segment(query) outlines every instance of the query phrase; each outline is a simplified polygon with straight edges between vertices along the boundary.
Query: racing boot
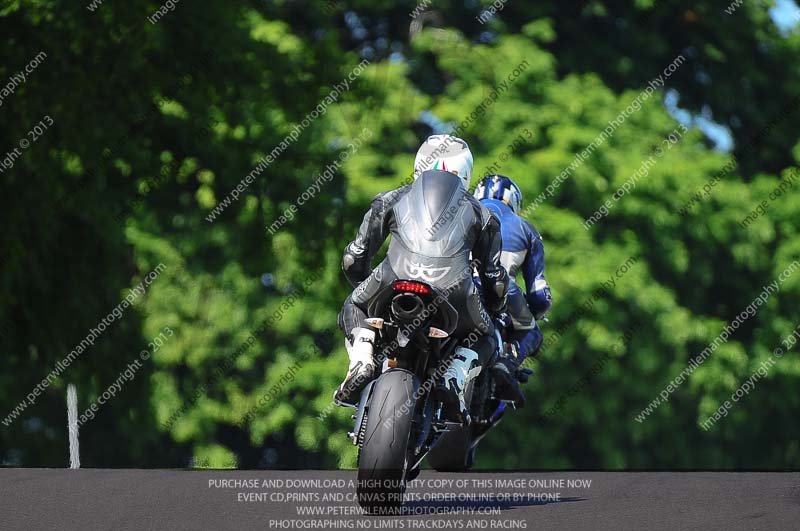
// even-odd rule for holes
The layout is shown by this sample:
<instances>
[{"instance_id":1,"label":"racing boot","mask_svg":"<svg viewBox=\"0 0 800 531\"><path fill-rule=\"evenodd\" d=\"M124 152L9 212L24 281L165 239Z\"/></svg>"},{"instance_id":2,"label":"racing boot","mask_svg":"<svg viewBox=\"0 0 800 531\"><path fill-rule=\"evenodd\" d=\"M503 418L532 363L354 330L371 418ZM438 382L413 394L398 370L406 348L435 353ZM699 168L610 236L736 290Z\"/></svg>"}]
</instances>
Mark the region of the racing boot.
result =
<instances>
[{"instance_id":1,"label":"racing boot","mask_svg":"<svg viewBox=\"0 0 800 531\"><path fill-rule=\"evenodd\" d=\"M365 328L355 328L345 340L345 344L349 358L348 373L342 383L334 394L334 402L351 404L357 402L361 393L365 387L372 379L375 373L375 364L373 356L375 337L375 331Z\"/></svg>"},{"instance_id":2,"label":"racing boot","mask_svg":"<svg viewBox=\"0 0 800 531\"><path fill-rule=\"evenodd\" d=\"M472 380L480 374L481 368L476 351L463 347L457 347L453 356L436 389L436 395L443 405L443 411L447 419L465 424L469 424L470 418L466 402L465 389Z\"/></svg>"},{"instance_id":3,"label":"racing boot","mask_svg":"<svg viewBox=\"0 0 800 531\"><path fill-rule=\"evenodd\" d=\"M513 401L516 408L524 406L525 402L524 394L520 386L518 370L523 360L520 355L518 346L515 340L508 343L506 343L503 355L499 356L497 360L493 365L491 370L493 379L496 385L495 394L496 398L503 400Z\"/></svg>"}]
</instances>

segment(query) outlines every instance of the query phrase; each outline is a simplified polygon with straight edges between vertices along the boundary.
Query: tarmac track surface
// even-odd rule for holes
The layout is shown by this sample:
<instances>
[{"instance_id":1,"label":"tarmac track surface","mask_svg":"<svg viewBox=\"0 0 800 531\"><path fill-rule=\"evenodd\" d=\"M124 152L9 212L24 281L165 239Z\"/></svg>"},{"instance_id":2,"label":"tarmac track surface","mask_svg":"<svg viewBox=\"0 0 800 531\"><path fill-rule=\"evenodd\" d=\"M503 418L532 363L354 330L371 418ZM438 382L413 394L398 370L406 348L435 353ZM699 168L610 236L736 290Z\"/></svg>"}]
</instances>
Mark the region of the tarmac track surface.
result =
<instances>
[{"instance_id":1,"label":"tarmac track surface","mask_svg":"<svg viewBox=\"0 0 800 531\"><path fill-rule=\"evenodd\" d=\"M364 516L353 499L355 471L198 470L0 469L0 529L193 529L468 529L717 530L800 530L800 473L630 472L474 472L454 474L425 471L409 487L402 516Z\"/></svg>"}]
</instances>

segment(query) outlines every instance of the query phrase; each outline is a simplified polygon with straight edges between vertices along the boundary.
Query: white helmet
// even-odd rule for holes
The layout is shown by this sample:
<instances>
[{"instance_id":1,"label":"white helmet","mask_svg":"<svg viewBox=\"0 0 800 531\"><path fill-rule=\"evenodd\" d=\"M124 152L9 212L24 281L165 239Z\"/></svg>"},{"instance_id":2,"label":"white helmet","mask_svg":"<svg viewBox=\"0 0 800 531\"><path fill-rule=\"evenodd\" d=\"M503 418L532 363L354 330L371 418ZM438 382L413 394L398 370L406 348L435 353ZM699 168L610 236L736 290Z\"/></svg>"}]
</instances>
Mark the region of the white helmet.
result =
<instances>
[{"instance_id":1,"label":"white helmet","mask_svg":"<svg viewBox=\"0 0 800 531\"><path fill-rule=\"evenodd\" d=\"M414 179L418 178L424 171L432 169L450 171L459 177L466 191L469 189L473 165L473 157L467 144L463 139L446 134L430 135L417 151L414 167Z\"/></svg>"}]
</instances>

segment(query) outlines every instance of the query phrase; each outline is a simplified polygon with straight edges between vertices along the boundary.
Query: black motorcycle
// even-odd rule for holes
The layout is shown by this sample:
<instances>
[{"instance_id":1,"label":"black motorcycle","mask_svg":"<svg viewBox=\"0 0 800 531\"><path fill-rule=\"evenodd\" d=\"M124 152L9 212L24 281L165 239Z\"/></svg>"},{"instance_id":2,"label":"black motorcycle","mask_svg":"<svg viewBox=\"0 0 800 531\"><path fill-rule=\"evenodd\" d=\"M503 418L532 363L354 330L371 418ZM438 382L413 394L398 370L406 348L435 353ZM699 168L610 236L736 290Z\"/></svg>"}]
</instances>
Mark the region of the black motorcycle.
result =
<instances>
[{"instance_id":1,"label":"black motorcycle","mask_svg":"<svg viewBox=\"0 0 800 531\"><path fill-rule=\"evenodd\" d=\"M380 291L370 303L365 325L376 330L375 358L380 365L380 374L365 387L358 404L344 404L356 409L354 429L348 435L359 450L357 491L359 503L368 514L397 514L402 505L406 484L419 474L422 461L427 457L429 465L437 471L465 471L474 464L477 444L501 419L509 402L494 398L494 383L488 370L484 370L468 384L464 392L470 415L464 424L445 420L442 403L437 399L434 391L435 383L442 375L461 338L451 337L458 321L458 312L446 299L445 293L423 282L407 280L397 280ZM502 326L496 326L497 341L502 349ZM521 375L526 378L530 371L526 370Z\"/></svg>"}]
</instances>

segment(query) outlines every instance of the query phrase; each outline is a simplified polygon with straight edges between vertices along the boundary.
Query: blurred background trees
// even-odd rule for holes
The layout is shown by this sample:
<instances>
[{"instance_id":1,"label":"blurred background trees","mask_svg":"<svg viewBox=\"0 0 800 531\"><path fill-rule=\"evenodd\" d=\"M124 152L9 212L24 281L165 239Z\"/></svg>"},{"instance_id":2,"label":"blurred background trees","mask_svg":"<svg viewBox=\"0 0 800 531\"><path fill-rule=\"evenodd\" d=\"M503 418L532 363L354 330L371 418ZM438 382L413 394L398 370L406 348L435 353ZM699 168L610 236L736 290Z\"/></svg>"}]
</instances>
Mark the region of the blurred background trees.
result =
<instances>
[{"instance_id":1,"label":"blurred background trees","mask_svg":"<svg viewBox=\"0 0 800 531\"><path fill-rule=\"evenodd\" d=\"M793 188L747 228L737 225L799 162L800 20L794 2L745 2L731 14L713 2L649 1L548 3L511 0L484 25L475 18L489 5L479 2L437 2L412 21L413 2L306 2L180 3L154 25L147 20L162 4L105 2L91 11L83 2L11 0L0 7L3 40L0 88L42 50L47 57L1 105L0 156L13 149L45 115L55 122L0 177L3 195L0 288L0 415L5 416L159 262L168 266L143 297L10 426L0 426L0 461L6 465L61 466L67 461L65 387L77 384L81 409L92 403L165 325L176 332L81 432L83 466L347 467L355 465L355 451L346 437L350 412L329 405L347 362L335 318L348 289L338 263L374 193L399 186L411 172L415 150L426 135L456 129L504 79L508 87L460 132L475 152L475 181L492 165L521 184L527 205L680 54L686 62L528 217L543 233L555 303L545 335L573 322L536 362L527 408L512 414L480 448L478 466L518 468L797 468L800 365L796 353L785 356L729 416L708 432L699 427L799 324L800 274L793 277L664 404L640 424L634 417L770 282L800 255L799 204ZM205 218L363 58L371 63L344 95L316 120L212 223ZM344 159L339 172L277 232L267 230L329 164ZM582 225L651 155L656 163L602 220L587 230ZM605 366L544 425L536 421L606 354ZM575 320L575 313L632 256L637 260L600 301ZM736 167L684 215L678 211L734 157ZM240 422L265 393L272 397L250 421ZM245 350L238 350L267 319L270 323ZM507 77L522 63L526 66L512 82Z\"/></svg>"}]
</instances>

